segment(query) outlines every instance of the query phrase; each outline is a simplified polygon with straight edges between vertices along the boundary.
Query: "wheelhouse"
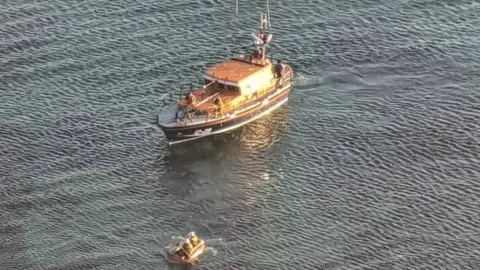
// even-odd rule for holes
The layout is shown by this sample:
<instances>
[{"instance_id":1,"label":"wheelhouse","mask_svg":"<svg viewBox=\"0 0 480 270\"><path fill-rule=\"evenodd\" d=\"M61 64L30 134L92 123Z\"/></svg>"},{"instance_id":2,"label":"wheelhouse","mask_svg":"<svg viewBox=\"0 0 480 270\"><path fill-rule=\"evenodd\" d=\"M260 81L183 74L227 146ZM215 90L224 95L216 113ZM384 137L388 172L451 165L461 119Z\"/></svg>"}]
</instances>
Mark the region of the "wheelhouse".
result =
<instances>
[{"instance_id":1,"label":"wheelhouse","mask_svg":"<svg viewBox=\"0 0 480 270\"><path fill-rule=\"evenodd\" d=\"M225 91L236 93L240 94L240 88L236 85L231 84L227 84L223 82L217 80L211 79L204 79L204 88L211 88L215 90L216 92Z\"/></svg>"}]
</instances>

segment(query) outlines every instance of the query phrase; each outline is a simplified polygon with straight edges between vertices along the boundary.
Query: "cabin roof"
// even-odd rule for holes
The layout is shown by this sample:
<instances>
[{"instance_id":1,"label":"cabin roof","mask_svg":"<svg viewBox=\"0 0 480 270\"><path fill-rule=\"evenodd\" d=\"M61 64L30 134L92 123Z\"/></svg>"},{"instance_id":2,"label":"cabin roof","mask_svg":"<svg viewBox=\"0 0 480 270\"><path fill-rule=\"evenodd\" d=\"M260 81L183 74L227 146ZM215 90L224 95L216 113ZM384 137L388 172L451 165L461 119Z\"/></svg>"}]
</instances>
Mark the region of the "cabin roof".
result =
<instances>
[{"instance_id":1,"label":"cabin roof","mask_svg":"<svg viewBox=\"0 0 480 270\"><path fill-rule=\"evenodd\" d=\"M218 64L211 68L206 71L204 75L212 78L233 83L237 83L242 80L255 73L265 68L264 66L258 65L237 60L231 59Z\"/></svg>"}]
</instances>

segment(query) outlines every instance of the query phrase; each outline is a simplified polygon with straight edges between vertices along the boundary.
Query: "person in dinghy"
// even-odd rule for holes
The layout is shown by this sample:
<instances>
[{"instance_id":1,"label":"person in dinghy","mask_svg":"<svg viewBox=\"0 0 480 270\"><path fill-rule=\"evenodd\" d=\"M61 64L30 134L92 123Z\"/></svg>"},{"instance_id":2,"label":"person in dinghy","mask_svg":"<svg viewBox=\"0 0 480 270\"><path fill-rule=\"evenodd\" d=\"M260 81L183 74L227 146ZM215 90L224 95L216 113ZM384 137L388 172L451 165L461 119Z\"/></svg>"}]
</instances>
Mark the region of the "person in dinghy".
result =
<instances>
[{"instance_id":1,"label":"person in dinghy","mask_svg":"<svg viewBox=\"0 0 480 270\"><path fill-rule=\"evenodd\" d=\"M168 259L172 262L177 263L188 263L186 264L192 263L197 260L200 255L205 251L206 247L204 241L200 239L196 236L194 232L190 232L187 237L187 238L180 242L173 248L169 251L168 255Z\"/></svg>"}]
</instances>

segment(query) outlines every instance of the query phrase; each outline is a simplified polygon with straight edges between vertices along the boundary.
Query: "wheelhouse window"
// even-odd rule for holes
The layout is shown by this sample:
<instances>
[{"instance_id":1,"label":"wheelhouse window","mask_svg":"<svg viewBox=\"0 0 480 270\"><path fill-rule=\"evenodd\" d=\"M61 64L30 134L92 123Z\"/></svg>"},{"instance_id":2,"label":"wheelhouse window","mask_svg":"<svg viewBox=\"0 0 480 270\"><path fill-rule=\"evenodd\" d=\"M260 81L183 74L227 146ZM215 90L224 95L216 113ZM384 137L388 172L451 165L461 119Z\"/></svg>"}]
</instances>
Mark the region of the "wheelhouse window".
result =
<instances>
[{"instance_id":1,"label":"wheelhouse window","mask_svg":"<svg viewBox=\"0 0 480 270\"><path fill-rule=\"evenodd\" d=\"M239 92L239 88L235 86L228 85L227 88L229 91L235 92Z\"/></svg>"},{"instance_id":2,"label":"wheelhouse window","mask_svg":"<svg viewBox=\"0 0 480 270\"><path fill-rule=\"evenodd\" d=\"M212 86L215 91L225 91L239 93L240 91L239 87L238 86L234 86L227 84L221 83L218 81L214 81L206 79L205 80L205 85L208 85L212 83L213 82Z\"/></svg>"}]
</instances>

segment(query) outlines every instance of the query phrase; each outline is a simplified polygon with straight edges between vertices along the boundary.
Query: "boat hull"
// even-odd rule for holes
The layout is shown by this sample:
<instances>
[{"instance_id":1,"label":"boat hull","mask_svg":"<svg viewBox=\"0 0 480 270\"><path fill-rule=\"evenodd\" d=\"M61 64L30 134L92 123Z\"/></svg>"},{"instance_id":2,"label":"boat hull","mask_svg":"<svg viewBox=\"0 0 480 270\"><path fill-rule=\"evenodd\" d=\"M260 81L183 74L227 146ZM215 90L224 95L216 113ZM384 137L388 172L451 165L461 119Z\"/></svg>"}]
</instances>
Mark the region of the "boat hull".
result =
<instances>
[{"instance_id":1,"label":"boat hull","mask_svg":"<svg viewBox=\"0 0 480 270\"><path fill-rule=\"evenodd\" d=\"M190 126L166 127L159 123L159 125L164 133L170 145L193 140L217 134L221 134L235 130L249 123L259 119L274 111L284 104L288 102L289 93L292 86L289 85L277 95L273 96L266 104L262 103L262 104L252 109L242 113L237 116L198 125Z\"/></svg>"},{"instance_id":2,"label":"boat hull","mask_svg":"<svg viewBox=\"0 0 480 270\"><path fill-rule=\"evenodd\" d=\"M172 254L168 252L167 251L167 256L168 260L172 263L183 264L191 264L198 260L198 257L202 254L203 254L206 248L205 242L201 241L195 249L192 254L191 258L185 259L183 259L176 254Z\"/></svg>"}]
</instances>

